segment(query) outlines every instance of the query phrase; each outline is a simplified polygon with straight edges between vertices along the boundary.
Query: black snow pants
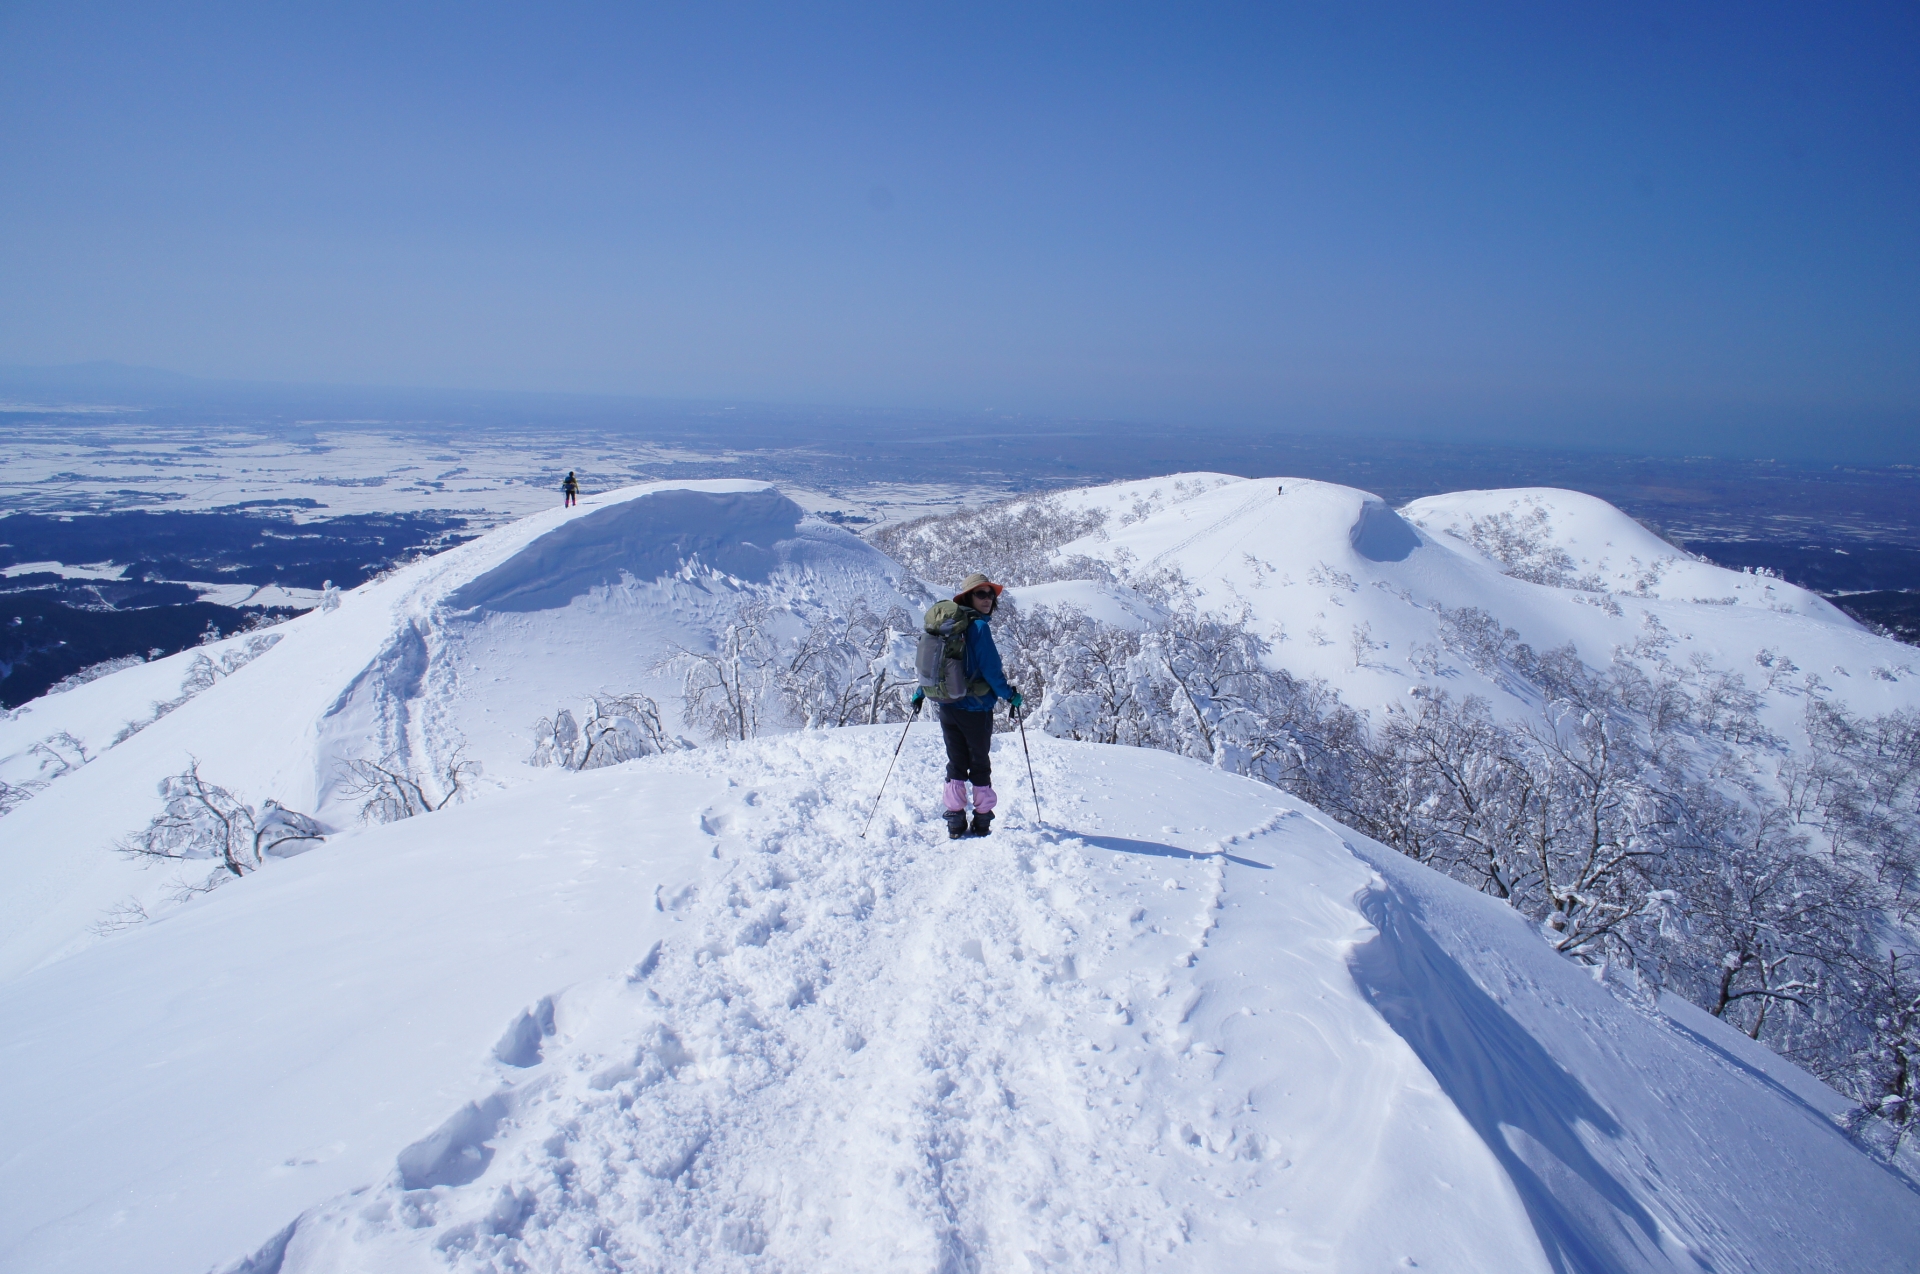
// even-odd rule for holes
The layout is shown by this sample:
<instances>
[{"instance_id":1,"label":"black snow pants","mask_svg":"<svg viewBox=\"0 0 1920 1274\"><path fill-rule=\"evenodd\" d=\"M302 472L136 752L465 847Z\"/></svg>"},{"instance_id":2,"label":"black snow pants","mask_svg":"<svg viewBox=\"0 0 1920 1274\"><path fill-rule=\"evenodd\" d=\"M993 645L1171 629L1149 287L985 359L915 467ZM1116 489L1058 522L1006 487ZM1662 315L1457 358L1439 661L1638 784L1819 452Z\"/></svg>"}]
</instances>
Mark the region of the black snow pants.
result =
<instances>
[{"instance_id":1,"label":"black snow pants","mask_svg":"<svg viewBox=\"0 0 1920 1274\"><path fill-rule=\"evenodd\" d=\"M948 758L946 777L948 781L967 781L978 787L991 787L990 750L994 715L992 711L969 711L953 705L940 705L939 718Z\"/></svg>"}]
</instances>

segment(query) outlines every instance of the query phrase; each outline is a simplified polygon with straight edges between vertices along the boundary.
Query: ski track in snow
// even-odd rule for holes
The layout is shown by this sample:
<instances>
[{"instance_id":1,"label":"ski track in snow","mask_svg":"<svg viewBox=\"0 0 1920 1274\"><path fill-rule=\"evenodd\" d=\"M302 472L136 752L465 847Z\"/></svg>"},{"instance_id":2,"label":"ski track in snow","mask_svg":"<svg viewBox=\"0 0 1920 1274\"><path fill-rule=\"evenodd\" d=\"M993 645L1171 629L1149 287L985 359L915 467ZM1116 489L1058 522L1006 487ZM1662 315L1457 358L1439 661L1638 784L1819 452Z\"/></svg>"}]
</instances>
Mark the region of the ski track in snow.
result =
<instances>
[{"instance_id":1,"label":"ski track in snow","mask_svg":"<svg viewBox=\"0 0 1920 1274\"><path fill-rule=\"evenodd\" d=\"M1267 495L1263 487L1261 493L1247 500L1222 517L1154 556L1149 563L1149 568L1157 568L1165 564L1168 559L1179 557L1199 542L1214 536L1236 523L1253 511L1278 499L1278 495ZM1221 560L1226 559L1223 552Z\"/></svg>"},{"instance_id":2,"label":"ski track in snow","mask_svg":"<svg viewBox=\"0 0 1920 1274\"><path fill-rule=\"evenodd\" d=\"M462 1111L380 1191L335 1202L299 1222L283 1270L431 1267L554 1270L836 1268L1004 1269L1018 1256L1037 1269L1148 1268L1184 1243L1193 1219L1136 1171L1142 1152L1185 1158L1226 1196L1266 1170L1258 1137L1237 1132L1229 1113L1169 1107L1171 1094L1201 1091L1218 1053L1192 1050L1185 1020L1197 996L1189 971L1212 925L1227 858L1193 854L1156 915L1122 897L1169 858L1090 851L1085 840L1013 820L990 837L949 844L938 824L903 827L900 788L868 841L859 841L857 802L823 799L878 777L837 745L763 753L773 768L699 821L717 856L697 888L655 901L680 924L624 973L556 996L555 1035L532 1057L537 1007L496 1050L532 1067L501 1066L505 1118L483 1180L464 1183L486 1161L487 1103ZM930 755L894 780L927 788ZM1024 791L1002 807L1032 810Z\"/></svg>"}]
</instances>

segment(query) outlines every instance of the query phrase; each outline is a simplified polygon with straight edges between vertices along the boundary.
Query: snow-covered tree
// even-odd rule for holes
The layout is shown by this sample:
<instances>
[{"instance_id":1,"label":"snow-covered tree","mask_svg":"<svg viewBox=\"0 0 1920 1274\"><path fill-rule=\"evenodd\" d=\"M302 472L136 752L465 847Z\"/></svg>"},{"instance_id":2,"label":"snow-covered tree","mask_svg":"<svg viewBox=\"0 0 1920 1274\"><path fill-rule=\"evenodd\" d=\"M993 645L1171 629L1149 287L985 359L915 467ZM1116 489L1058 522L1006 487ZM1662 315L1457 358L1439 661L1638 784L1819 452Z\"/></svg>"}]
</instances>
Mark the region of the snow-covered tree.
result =
<instances>
[{"instance_id":1,"label":"snow-covered tree","mask_svg":"<svg viewBox=\"0 0 1920 1274\"><path fill-rule=\"evenodd\" d=\"M661 670L679 670L683 679L683 698L686 721L716 740L744 740L757 737L777 683L778 654L771 634L771 608L764 600L754 597L741 605L719 635L711 651L677 647L658 665Z\"/></svg>"},{"instance_id":2,"label":"snow-covered tree","mask_svg":"<svg viewBox=\"0 0 1920 1274\"><path fill-rule=\"evenodd\" d=\"M909 614L897 608L882 617L858 597L842 610L827 610L815 616L798 639L780 651L774 677L783 706L791 719L806 728L878 723L900 719L902 694L916 684L911 669L910 635L917 628Z\"/></svg>"},{"instance_id":3,"label":"snow-covered tree","mask_svg":"<svg viewBox=\"0 0 1920 1274\"><path fill-rule=\"evenodd\" d=\"M144 829L120 841L118 850L136 859L178 861L209 860L217 864L212 884L224 876L239 877L262 866L267 856L290 842L323 840L321 828L311 817L268 800L258 814L250 804L201 776L198 759L192 759L186 770L161 780L157 792L166 804Z\"/></svg>"},{"instance_id":4,"label":"snow-covered tree","mask_svg":"<svg viewBox=\"0 0 1920 1274\"><path fill-rule=\"evenodd\" d=\"M884 528L873 536L876 545L935 587L954 585L972 571L981 571L1004 584L1023 585L1062 579L1109 578L1114 569L1102 561L1081 557L1058 559L1054 549L1075 539L1100 532L1107 518L1103 510L1072 511L1056 496L1021 496L962 513L924 517Z\"/></svg>"},{"instance_id":5,"label":"snow-covered tree","mask_svg":"<svg viewBox=\"0 0 1920 1274\"><path fill-rule=\"evenodd\" d=\"M37 759L41 778L48 781L62 777L93 760L83 742L70 732L62 730L34 743L28 749L29 754Z\"/></svg>"},{"instance_id":6,"label":"snow-covered tree","mask_svg":"<svg viewBox=\"0 0 1920 1274\"><path fill-rule=\"evenodd\" d=\"M897 607L883 617L858 597L842 608L777 606L769 598L750 596L738 606L711 649L675 648L657 668L681 674L686 722L715 739L746 739L783 726L809 728L903 720L905 695L915 681L911 668L912 617Z\"/></svg>"},{"instance_id":7,"label":"snow-covered tree","mask_svg":"<svg viewBox=\"0 0 1920 1274\"><path fill-rule=\"evenodd\" d=\"M1714 1015L1789 1055L1806 1052L1817 1043L1810 1033L1833 986L1829 969L1848 949L1844 935L1862 902L1846 877L1807 849L1808 837L1794 827L1789 810L1775 800L1735 801L1702 783L1687 792L1684 802L1686 858L1669 877L1684 923L1667 933L1676 949L1666 966L1668 983Z\"/></svg>"},{"instance_id":8,"label":"snow-covered tree","mask_svg":"<svg viewBox=\"0 0 1920 1274\"><path fill-rule=\"evenodd\" d=\"M361 800L361 818L369 823L389 823L437 811L465 795L480 771L480 764L457 754L422 774L408 758L398 754L347 762L344 767L345 791Z\"/></svg>"},{"instance_id":9,"label":"snow-covered tree","mask_svg":"<svg viewBox=\"0 0 1920 1274\"><path fill-rule=\"evenodd\" d=\"M616 694L602 692L589 698L583 708L584 726L569 709L561 709L554 717L543 719L534 726L536 744L531 763L580 770L598 768L687 746L684 741L669 735L663 727L656 702L648 696L635 692Z\"/></svg>"},{"instance_id":10,"label":"snow-covered tree","mask_svg":"<svg viewBox=\"0 0 1920 1274\"><path fill-rule=\"evenodd\" d=\"M0 816L5 815L30 799L47 785L43 780L28 780L21 783L11 784L0 780Z\"/></svg>"}]
</instances>

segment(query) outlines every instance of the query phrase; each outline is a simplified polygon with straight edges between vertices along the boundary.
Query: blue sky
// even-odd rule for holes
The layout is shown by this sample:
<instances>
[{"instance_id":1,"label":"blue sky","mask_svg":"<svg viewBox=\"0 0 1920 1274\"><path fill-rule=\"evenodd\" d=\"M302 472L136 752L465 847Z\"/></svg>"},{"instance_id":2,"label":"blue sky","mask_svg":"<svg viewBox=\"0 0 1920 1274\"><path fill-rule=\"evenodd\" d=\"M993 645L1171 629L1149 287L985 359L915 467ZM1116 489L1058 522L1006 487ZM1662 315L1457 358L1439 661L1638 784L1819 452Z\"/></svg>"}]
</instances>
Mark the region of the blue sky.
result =
<instances>
[{"instance_id":1,"label":"blue sky","mask_svg":"<svg viewBox=\"0 0 1920 1274\"><path fill-rule=\"evenodd\" d=\"M0 3L0 364L110 359L216 377L753 399L1582 442L1754 438L1792 450L1850 433L1920 447L1920 11L1913 6L1163 6L119 5Z\"/></svg>"}]
</instances>

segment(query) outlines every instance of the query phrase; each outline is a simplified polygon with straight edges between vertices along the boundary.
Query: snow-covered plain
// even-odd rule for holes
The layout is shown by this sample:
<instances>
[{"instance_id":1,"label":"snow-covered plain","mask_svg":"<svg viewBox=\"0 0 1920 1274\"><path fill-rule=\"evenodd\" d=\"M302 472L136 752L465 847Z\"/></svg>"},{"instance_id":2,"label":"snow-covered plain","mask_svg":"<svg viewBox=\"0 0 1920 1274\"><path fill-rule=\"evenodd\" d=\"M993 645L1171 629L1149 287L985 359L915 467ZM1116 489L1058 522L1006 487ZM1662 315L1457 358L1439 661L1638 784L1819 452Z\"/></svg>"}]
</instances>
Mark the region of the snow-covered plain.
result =
<instances>
[{"instance_id":1,"label":"snow-covered plain","mask_svg":"<svg viewBox=\"0 0 1920 1274\"><path fill-rule=\"evenodd\" d=\"M964 482L924 483L845 474L845 481L803 483L785 480L795 469L818 469L817 456L803 447L785 452L714 446L693 450L610 429L546 427L532 430L451 426L427 433L404 422L313 420L278 428L159 424L122 418L94 420L79 413L40 424L7 421L8 463L0 479L0 512L69 513L149 508L189 511L308 502L312 507L288 509L294 521L360 514L457 513L479 530L545 510L558 502L563 476L574 470L589 494L671 476L678 466L781 477L783 492L810 511L879 521L904 519L998 497L1002 487ZM103 415L125 417L123 409L105 409Z\"/></svg>"},{"instance_id":2,"label":"snow-covered plain","mask_svg":"<svg viewBox=\"0 0 1920 1274\"><path fill-rule=\"evenodd\" d=\"M1169 755L1030 737L1039 800L1012 735L996 744L1003 819L991 839L949 843L937 826L938 732L913 725L869 835L860 835L900 729L858 728L673 752L587 773L527 767L531 719L599 689L665 689L659 656L710 641L742 596L824 607L924 604L918 585L874 549L755 482L635 487L524 519L272 631L281 639L114 746L120 723L175 695L189 657L131 668L30 705L4 746L66 730L91 756L0 822L0 1053L9 1148L0 1168L0 1270L591 1270L682 1269L1893 1270L1920 1252L1920 1192L1839 1132L1840 1098L1684 1004L1659 1014L1624 1002L1547 948L1517 914L1348 831L1274 789ZM1376 705L1415 679L1400 644L1432 640L1430 601L1486 607L1540 647L1571 639L1597 659L1658 617L1673 639L1728 658L1756 641L1811 669L1847 659L1859 708L1910 702L1917 683L1889 644L1814 606L1619 597L1621 614L1503 574L1476 550L1343 487L1194 477L1075 496L1114 503L1114 526L1076 551L1178 565L1208 599L1288 630L1277 657ZM191 758L235 792L316 813L335 833L319 847L184 903L108 847L158 811L153 784ZM337 777L343 760L395 753L435 764L460 749L486 767L472 800L394 825L360 829ZM1044 585L1033 597L1147 614L1123 589ZM1379 652L1296 640L1300 627L1370 623ZM151 921L102 937L88 927L127 894L149 903ZM1456 684L1512 693L1474 670L1453 669Z\"/></svg>"},{"instance_id":3,"label":"snow-covered plain","mask_svg":"<svg viewBox=\"0 0 1920 1274\"><path fill-rule=\"evenodd\" d=\"M252 426L218 429L66 414L51 424L7 420L7 404L0 403L8 460L0 476L0 517L25 512L60 518L97 513L120 514L123 537L112 551L136 559L145 547L136 510L252 517L277 530L370 514L425 518L445 534L483 531L558 506L565 474L575 471L588 495L669 478L727 476L750 471L759 479L778 478L782 493L810 514L853 528L894 522L998 499L1009 490L1007 481L976 477L937 482L901 480L899 465L883 473L834 466L811 447L743 450L717 443L696 450L652 441L633 432L600 428L446 428L435 431L373 421L305 421L279 427ZM190 586L202 601L228 607L308 609L320 601L319 589L284 583L236 583L205 562L198 571L176 563L165 578L143 569L143 579ZM73 582L125 580L131 562L44 560L7 565L0 578L48 574ZM401 542L364 546L376 562L404 554ZM0 782L21 778L0 761Z\"/></svg>"}]
</instances>

